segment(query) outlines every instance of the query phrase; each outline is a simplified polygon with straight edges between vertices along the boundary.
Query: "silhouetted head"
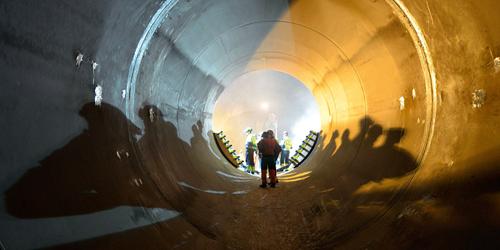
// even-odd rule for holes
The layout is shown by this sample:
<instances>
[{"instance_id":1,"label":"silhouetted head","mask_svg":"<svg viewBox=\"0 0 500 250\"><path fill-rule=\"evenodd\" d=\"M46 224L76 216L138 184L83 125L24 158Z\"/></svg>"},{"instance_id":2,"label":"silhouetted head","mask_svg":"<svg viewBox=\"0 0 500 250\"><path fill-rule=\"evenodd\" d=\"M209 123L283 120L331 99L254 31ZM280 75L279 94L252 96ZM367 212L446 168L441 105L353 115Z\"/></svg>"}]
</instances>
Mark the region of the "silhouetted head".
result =
<instances>
[{"instance_id":1,"label":"silhouetted head","mask_svg":"<svg viewBox=\"0 0 500 250\"><path fill-rule=\"evenodd\" d=\"M161 110L157 107L153 105L145 105L140 109L138 113L139 117L143 120L144 126L145 126L146 134L150 134L154 133L158 136L177 136L177 129L173 123L163 120L163 114Z\"/></svg>"},{"instance_id":2,"label":"silhouetted head","mask_svg":"<svg viewBox=\"0 0 500 250\"><path fill-rule=\"evenodd\" d=\"M266 131L262 133L261 137L264 138L268 138L268 136L269 136L267 131Z\"/></svg>"},{"instance_id":3,"label":"silhouetted head","mask_svg":"<svg viewBox=\"0 0 500 250\"><path fill-rule=\"evenodd\" d=\"M274 132L272 130L268 130L267 133L269 138L274 138Z\"/></svg>"},{"instance_id":4,"label":"silhouetted head","mask_svg":"<svg viewBox=\"0 0 500 250\"><path fill-rule=\"evenodd\" d=\"M365 116L364 118L360 120L360 125L359 123L361 130L365 130L375 123L369 116Z\"/></svg>"},{"instance_id":5,"label":"silhouetted head","mask_svg":"<svg viewBox=\"0 0 500 250\"><path fill-rule=\"evenodd\" d=\"M371 126L369 130L368 131L366 141L369 146L373 145L376 140L383 134L383 129L381 125L375 124L376 125Z\"/></svg>"},{"instance_id":6,"label":"silhouetted head","mask_svg":"<svg viewBox=\"0 0 500 250\"><path fill-rule=\"evenodd\" d=\"M333 133L332 137L335 139L339 137L339 131L337 130L336 129Z\"/></svg>"},{"instance_id":7,"label":"silhouetted head","mask_svg":"<svg viewBox=\"0 0 500 250\"><path fill-rule=\"evenodd\" d=\"M163 115L162 111L157 107L153 105L145 105L139 110L138 114L139 116L143 121L145 125L152 123L153 123L162 119Z\"/></svg>"},{"instance_id":8,"label":"silhouetted head","mask_svg":"<svg viewBox=\"0 0 500 250\"><path fill-rule=\"evenodd\" d=\"M342 142L347 142L349 141L350 131L351 130L347 129L343 132L342 137Z\"/></svg>"},{"instance_id":9,"label":"silhouetted head","mask_svg":"<svg viewBox=\"0 0 500 250\"><path fill-rule=\"evenodd\" d=\"M87 121L88 125L88 129L92 131L105 129L106 128L110 128L118 131L126 129L128 130L130 134L140 134L140 129L131 122L127 118L119 109L107 103L103 103L99 106L95 105L95 103L91 102L86 104L79 110L79 115L83 117Z\"/></svg>"},{"instance_id":10,"label":"silhouetted head","mask_svg":"<svg viewBox=\"0 0 500 250\"><path fill-rule=\"evenodd\" d=\"M244 129L244 133L247 134L247 135L252 133L253 131L254 130L250 127L248 127Z\"/></svg>"},{"instance_id":11,"label":"silhouetted head","mask_svg":"<svg viewBox=\"0 0 500 250\"><path fill-rule=\"evenodd\" d=\"M201 136L203 129L203 123L199 120L194 124L192 126L193 135L197 135Z\"/></svg>"},{"instance_id":12,"label":"silhouetted head","mask_svg":"<svg viewBox=\"0 0 500 250\"><path fill-rule=\"evenodd\" d=\"M106 103L102 103L98 106L93 103L87 103L79 110L79 115L86 119L90 126L90 123L102 122L102 118L104 117L106 113L114 113L112 112L119 113L113 110L116 109L110 105Z\"/></svg>"},{"instance_id":13,"label":"silhouetted head","mask_svg":"<svg viewBox=\"0 0 500 250\"><path fill-rule=\"evenodd\" d=\"M405 134L405 130L402 128L392 128L386 131L387 135L387 136L386 140L384 144L388 146L391 146L396 144L399 143L404 136Z\"/></svg>"}]
</instances>

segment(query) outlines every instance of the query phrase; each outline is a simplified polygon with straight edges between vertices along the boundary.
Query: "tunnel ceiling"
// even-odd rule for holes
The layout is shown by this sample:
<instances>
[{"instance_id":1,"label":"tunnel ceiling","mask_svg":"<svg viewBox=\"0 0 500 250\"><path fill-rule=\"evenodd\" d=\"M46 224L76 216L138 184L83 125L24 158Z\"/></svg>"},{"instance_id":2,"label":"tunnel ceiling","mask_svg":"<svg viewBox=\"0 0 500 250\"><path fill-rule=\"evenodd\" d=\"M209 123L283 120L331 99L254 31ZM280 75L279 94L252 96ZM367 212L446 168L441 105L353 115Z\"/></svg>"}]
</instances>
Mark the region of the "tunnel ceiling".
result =
<instances>
[{"instance_id":1,"label":"tunnel ceiling","mask_svg":"<svg viewBox=\"0 0 500 250\"><path fill-rule=\"evenodd\" d=\"M425 82L416 46L408 31L395 14L391 6L382 1L368 4L349 1L337 1L319 4L301 1L291 4L285 1L266 2L254 1L243 4L229 1L224 2L197 4L193 2L179 3L172 8L169 13L187 12L182 15L174 16L167 13L165 19L147 45L147 53L141 60L141 74L135 82L140 82L139 89L155 89L154 93L132 101L132 105L140 105L144 100L159 101L169 106L180 108L197 116L212 112L214 102L225 86L238 76L246 72L261 69L279 70L294 76L306 84L315 95L321 107L324 131L349 125L335 125L368 115L383 117L389 126L413 124L419 119L424 122L415 131L415 140L421 141L424 133L424 142L412 149L417 155L424 150L432 114L428 112L432 103L432 95L429 82ZM414 110L412 117L402 117L398 99L413 92ZM408 137L410 146L417 144ZM379 88L383 84L384 91L382 96ZM135 95L132 88L131 99Z\"/></svg>"}]
</instances>

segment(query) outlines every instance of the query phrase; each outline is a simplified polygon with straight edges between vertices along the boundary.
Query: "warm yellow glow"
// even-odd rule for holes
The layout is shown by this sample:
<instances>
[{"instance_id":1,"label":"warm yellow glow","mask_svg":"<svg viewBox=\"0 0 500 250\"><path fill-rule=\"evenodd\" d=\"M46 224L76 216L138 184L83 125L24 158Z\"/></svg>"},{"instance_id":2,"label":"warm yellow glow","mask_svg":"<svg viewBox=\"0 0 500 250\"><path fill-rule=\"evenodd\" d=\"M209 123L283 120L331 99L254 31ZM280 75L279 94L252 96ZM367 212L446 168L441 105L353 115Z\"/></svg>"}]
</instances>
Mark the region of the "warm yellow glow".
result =
<instances>
[{"instance_id":1,"label":"warm yellow glow","mask_svg":"<svg viewBox=\"0 0 500 250\"><path fill-rule=\"evenodd\" d=\"M280 178L280 182L287 183L302 181L307 179L311 176L304 176L306 177L302 177L293 179L289 179L281 180Z\"/></svg>"},{"instance_id":2,"label":"warm yellow glow","mask_svg":"<svg viewBox=\"0 0 500 250\"><path fill-rule=\"evenodd\" d=\"M342 136L346 132L344 139L351 140L361 132L360 120L367 115L384 129L395 128L404 128L407 133L397 146L414 156L422 155L426 145L421 143L426 137L426 128L430 120L428 112L428 89L416 42L391 5L384 1L370 1L370 2L346 0L324 1L297 0L284 12L279 20L273 20L258 22L251 25L269 30L261 40L260 44L246 62L243 72L235 73L236 75L263 69L279 71L293 76L304 84L312 93L319 107L322 133L323 137L320 146L331 151L331 157L341 144ZM383 187L398 188L412 179L398 177L393 180L383 180ZM381 183L368 183L359 189L358 192L372 192L381 187ZM386 136L382 135L374 142L373 147L379 147L385 142ZM266 105L259 103L261 110L267 110ZM405 100L404 110L400 100ZM415 93L419 93L418 97L414 98ZM301 123L296 126L300 129Z\"/></svg>"},{"instance_id":3,"label":"warm yellow glow","mask_svg":"<svg viewBox=\"0 0 500 250\"><path fill-rule=\"evenodd\" d=\"M297 174L289 174L291 173L283 175L280 176L280 180L284 180L293 179L306 176L310 174L311 172L312 171L309 171L305 172Z\"/></svg>"},{"instance_id":4,"label":"warm yellow glow","mask_svg":"<svg viewBox=\"0 0 500 250\"><path fill-rule=\"evenodd\" d=\"M358 120L367 113L366 95L381 91L378 87L383 85L385 93L381 99L384 103L377 109L392 109L405 88L392 52L388 51L386 42L378 38L374 39L374 35L377 30L377 26L392 25L393 19L386 17L394 15L383 1L369 5L356 1L319 1L299 0L294 2L283 14L263 40L247 64L245 72L263 69L271 69L288 73L304 83L311 91L315 97L320 108L322 130L326 132L345 127L349 127L354 135L357 131L357 126L349 125ZM385 121L394 120L399 113L392 113L387 112L373 114L384 118L381 122L383 126ZM369 85L364 84L363 79L376 80ZM325 139L325 145L331 140L330 131ZM377 11L364 11L365 8L376 8ZM358 11L344 11L350 9ZM268 25L264 23L255 25ZM367 60L371 63L366 64Z\"/></svg>"}]
</instances>

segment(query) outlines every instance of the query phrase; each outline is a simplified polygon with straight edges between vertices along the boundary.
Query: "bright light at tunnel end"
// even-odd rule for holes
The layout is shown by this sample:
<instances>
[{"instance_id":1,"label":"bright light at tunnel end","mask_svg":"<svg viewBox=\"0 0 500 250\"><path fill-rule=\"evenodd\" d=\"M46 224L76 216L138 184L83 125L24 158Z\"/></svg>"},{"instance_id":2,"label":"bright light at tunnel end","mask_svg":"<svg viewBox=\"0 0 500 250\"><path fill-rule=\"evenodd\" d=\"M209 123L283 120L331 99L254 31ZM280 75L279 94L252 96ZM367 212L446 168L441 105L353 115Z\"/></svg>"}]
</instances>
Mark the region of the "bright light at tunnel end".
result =
<instances>
[{"instance_id":1,"label":"bright light at tunnel end","mask_svg":"<svg viewBox=\"0 0 500 250\"><path fill-rule=\"evenodd\" d=\"M304 83L291 75L279 71L269 70L261 70L245 74L228 84L216 101L214 112L213 127L216 132L224 132L233 147L238 153L241 159L245 159L245 144L246 134L241 132L251 127L258 140L262 132L270 129L274 131L277 140L282 142L285 130L292 141L292 148L289 154L293 155L311 131L318 132L321 127L320 111L314 96Z\"/></svg>"},{"instance_id":2,"label":"bright light at tunnel end","mask_svg":"<svg viewBox=\"0 0 500 250\"><path fill-rule=\"evenodd\" d=\"M268 111L269 109L269 103L265 102L263 102L260 104L260 108L265 111Z\"/></svg>"}]
</instances>

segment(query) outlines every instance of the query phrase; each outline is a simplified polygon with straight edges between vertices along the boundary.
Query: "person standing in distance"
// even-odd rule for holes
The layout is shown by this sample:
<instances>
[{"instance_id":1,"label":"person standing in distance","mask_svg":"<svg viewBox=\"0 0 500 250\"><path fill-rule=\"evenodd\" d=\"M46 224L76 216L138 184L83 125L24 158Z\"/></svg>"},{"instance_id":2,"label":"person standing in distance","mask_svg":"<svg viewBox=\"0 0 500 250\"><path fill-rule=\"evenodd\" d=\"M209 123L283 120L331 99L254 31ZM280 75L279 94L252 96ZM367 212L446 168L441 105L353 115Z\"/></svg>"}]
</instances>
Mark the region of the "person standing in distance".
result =
<instances>
[{"instance_id":1,"label":"person standing in distance","mask_svg":"<svg viewBox=\"0 0 500 250\"><path fill-rule=\"evenodd\" d=\"M267 188L267 173L269 170L270 183L270 187L274 188L276 184L276 161L277 157L281 151L281 148L274 137L274 132L270 130L263 133L263 139L261 139L257 145L258 147L259 153L261 156L261 178L262 184L259 186L262 188Z\"/></svg>"},{"instance_id":2,"label":"person standing in distance","mask_svg":"<svg viewBox=\"0 0 500 250\"><path fill-rule=\"evenodd\" d=\"M283 167L287 166L290 164L289 160L290 152L292 148L292 141L290 137L289 138L288 133L289 132L285 131L283 133L283 138L281 142L281 146L282 150L281 154L280 163Z\"/></svg>"},{"instance_id":3,"label":"person standing in distance","mask_svg":"<svg viewBox=\"0 0 500 250\"><path fill-rule=\"evenodd\" d=\"M254 174L255 172L255 163L254 156L257 149L257 140L256 135L252 133L253 129L249 127L245 129L245 134L247 135L245 143L245 147L246 151L245 158L247 166L247 172Z\"/></svg>"}]
</instances>

